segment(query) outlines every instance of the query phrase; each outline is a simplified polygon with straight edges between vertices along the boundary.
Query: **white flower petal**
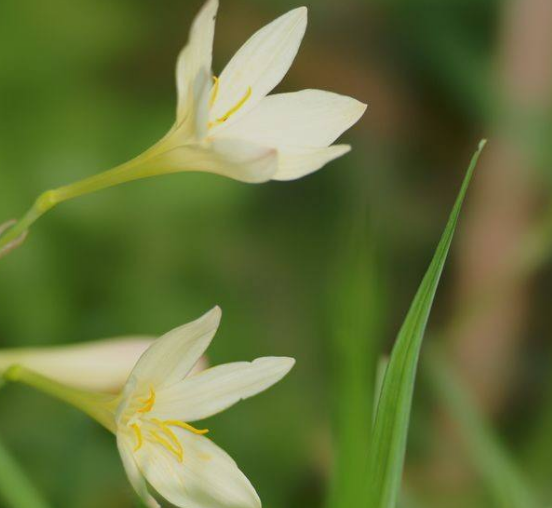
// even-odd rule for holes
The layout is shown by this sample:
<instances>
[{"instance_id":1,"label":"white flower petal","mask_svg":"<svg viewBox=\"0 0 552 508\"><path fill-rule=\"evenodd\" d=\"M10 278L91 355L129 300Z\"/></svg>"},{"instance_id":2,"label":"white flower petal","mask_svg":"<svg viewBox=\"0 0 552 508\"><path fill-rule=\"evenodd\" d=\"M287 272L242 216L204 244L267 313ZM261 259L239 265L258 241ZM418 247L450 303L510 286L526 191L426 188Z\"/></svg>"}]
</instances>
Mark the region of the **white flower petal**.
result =
<instances>
[{"instance_id":1,"label":"white flower petal","mask_svg":"<svg viewBox=\"0 0 552 508\"><path fill-rule=\"evenodd\" d=\"M151 495L148 490L146 482L141 473L135 461L132 450L133 449L133 445L127 441L125 436L117 436L117 444L127 476L132 486L148 508L161 508L159 504Z\"/></svg>"},{"instance_id":2,"label":"white flower petal","mask_svg":"<svg viewBox=\"0 0 552 508\"><path fill-rule=\"evenodd\" d=\"M222 411L242 400L249 398L265 390L283 378L293 367L295 360L283 357L268 357L256 359L252 362L240 362L227 364L208 369L196 375L187 378L181 382L171 386L158 393L158 401L153 413L156 418L181 420L191 422L209 417Z\"/></svg>"},{"instance_id":3,"label":"white flower petal","mask_svg":"<svg viewBox=\"0 0 552 508\"><path fill-rule=\"evenodd\" d=\"M175 383L183 379L190 371L206 350L215 334L220 322L221 314L220 308L216 307L197 320L172 330L157 340L153 344L142 356L133 370L128 384L136 383L135 390L146 388L146 394L150 387L157 390Z\"/></svg>"},{"instance_id":4,"label":"white flower petal","mask_svg":"<svg viewBox=\"0 0 552 508\"><path fill-rule=\"evenodd\" d=\"M263 145L277 148L292 147L328 147L345 131L357 122L366 110L366 105L350 97L319 90L304 90L298 92L272 95L265 97L254 109L237 121L219 131L216 137L229 137L246 139Z\"/></svg>"},{"instance_id":5,"label":"white flower petal","mask_svg":"<svg viewBox=\"0 0 552 508\"><path fill-rule=\"evenodd\" d=\"M276 150L243 140L229 139L214 139L211 144L213 151L220 157L223 162L215 173L230 177L237 180L249 183L260 183L265 182L271 179L277 169L277 154Z\"/></svg>"},{"instance_id":6,"label":"white flower petal","mask_svg":"<svg viewBox=\"0 0 552 508\"><path fill-rule=\"evenodd\" d=\"M211 111L210 120L215 122L233 108L242 98L247 96L250 88L251 94L240 109L230 117L226 123L230 124L250 110L282 80L294 60L305 32L307 23L307 10L304 6L293 10L278 18L254 34L240 49L234 56L223 71L219 79L219 91ZM214 126L212 130L214 132L221 127Z\"/></svg>"},{"instance_id":7,"label":"white flower petal","mask_svg":"<svg viewBox=\"0 0 552 508\"><path fill-rule=\"evenodd\" d=\"M277 169L277 154L276 150L243 140L227 139L215 139L211 143L203 145L196 144L177 147L160 154L146 163L158 174L185 171L196 171L213 173L250 183L259 183L269 181Z\"/></svg>"},{"instance_id":8,"label":"white flower petal","mask_svg":"<svg viewBox=\"0 0 552 508\"><path fill-rule=\"evenodd\" d=\"M139 358L153 342L155 338L147 337L123 338L98 341L74 345L38 348L26 348L0 351L0 374L11 365L18 364L59 382L76 388L104 392L115 392L120 390L124 385Z\"/></svg>"},{"instance_id":9,"label":"white flower petal","mask_svg":"<svg viewBox=\"0 0 552 508\"><path fill-rule=\"evenodd\" d=\"M205 437L195 435L178 427L173 429L183 449L183 462L179 462L175 456L161 445L148 442L135 454L135 458L142 473L157 492L175 506L183 508L260 508L261 503L253 487L231 458L221 449Z\"/></svg>"},{"instance_id":10,"label":"white flower petal","mask_svg":"<svg viewBox=\"0 0 552 508\"><path fill-rule=\"evenodd\" d=\"M194 106L195 136L196 140L203 140L207 135L208 129L209 107L209 102L211 90L212 74L207 68L203 68L198 73L194 85Z\"/></svg>"},{"instance_id":11,"label":"white flower petal","mask_svg":"<svg viewBox=\"0 0 552 508\"><path fill-rule=\"evenodd\" d=\"M351 148L349 145L334 145L326 148L305 148L289 149L284 152L280 151L278 158L278 171L271 179L285 181L297 179L314 172L321 168L329 162L349 152Z\"/></svg>"},{"instance_id":12,"label":"white flower petal","mask_svg":"<svg viewBox=\"0 0 552 508\"><path fill-rule=\"evenodd\" d=\"M215 20L219 5L218 0L208 0L196 17L191 28L188 43L179 55L176 70L178 96L177 117L177 123L180 123L191 107L191 103L193 90L193 84L199 71L204 68L210 71L212 64L212 53L215 25Z\"/></svg>"}]
</instances>

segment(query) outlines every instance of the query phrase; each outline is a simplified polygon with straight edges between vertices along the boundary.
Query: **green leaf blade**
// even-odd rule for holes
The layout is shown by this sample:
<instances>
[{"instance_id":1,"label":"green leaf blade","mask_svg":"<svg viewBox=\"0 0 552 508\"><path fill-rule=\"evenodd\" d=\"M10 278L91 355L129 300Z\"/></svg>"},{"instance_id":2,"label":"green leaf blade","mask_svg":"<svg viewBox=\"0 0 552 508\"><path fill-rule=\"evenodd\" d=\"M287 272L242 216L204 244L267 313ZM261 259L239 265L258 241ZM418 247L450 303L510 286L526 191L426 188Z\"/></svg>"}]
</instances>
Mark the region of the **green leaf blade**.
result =
<instances>
[{"instance_id":1,"label":"green leaf blade","mask_svg":"<svg viewBox=\"0 0 552 508\"><path fill-rule=\"evenodd\" d=\"M405 455L408 430L418 359L427 323L437 288L450 247L464 199L479 157L486 143L482 141L469 166L461 188L431 263L417 292L395 343L384 379L373 432L371 455L368 471L369 477L368 508L395 508L400 488Z\"/></svg>"}]
</instances>

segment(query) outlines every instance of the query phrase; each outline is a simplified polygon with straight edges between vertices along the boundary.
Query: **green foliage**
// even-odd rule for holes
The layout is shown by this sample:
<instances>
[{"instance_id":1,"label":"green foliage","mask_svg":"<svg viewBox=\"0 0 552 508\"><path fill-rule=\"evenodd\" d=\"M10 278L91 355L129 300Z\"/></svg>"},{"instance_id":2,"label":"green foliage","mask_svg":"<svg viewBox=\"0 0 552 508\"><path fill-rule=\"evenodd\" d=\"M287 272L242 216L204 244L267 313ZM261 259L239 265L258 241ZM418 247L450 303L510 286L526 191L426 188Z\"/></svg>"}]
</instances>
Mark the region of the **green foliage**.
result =
<instances>
[{"instance_id":1,"label":"green foliage","mask_svg":"<svg viewBox=\"0 0 552 508\"><path fill-rule=\"evenodd\" d=\"M389 362L384 379L378 407L373 435L373 443L370 453L368 507L373 508L395 508L400 489L417 365L425 330L437 288L451 243L464 199L479 156L484 146L483 141L471 162L455 204L430 266L420 286L400 331Z\"/></svg>"},{"instance_id":2,"label":"green foliage","mask_svg":"<svg viewBox=\"0 0 552 508\"><path fill-rule=\"evenodd\" d=\"M48 508L48 505L42 500L34 486L19 465L0 441L0 501L4 501L9 508Z\"/></svg>"},{"instance_id":3,"label":"green foliage","mask_svg":"<svg viewBox=\"0 0 552 508\"><path fill-rule=\"evenodd\" d=\"M332 372L334 439L335 460L328 504L329 508L347 508L356 504L364 489L367 460L366 451L370 445L370 426L367 422L372 421L374 385L377 358L379 354L382 316L384 309L380 279L377 269L377 254L373 239L372 227L368 225L367 212L361 207L352 207L341 228L349 233L343 242L344 248L338 260L338 271L336 279L329 289L328 299L332 311L331 356L330 372Z\"/></svg>"}]
</instances>

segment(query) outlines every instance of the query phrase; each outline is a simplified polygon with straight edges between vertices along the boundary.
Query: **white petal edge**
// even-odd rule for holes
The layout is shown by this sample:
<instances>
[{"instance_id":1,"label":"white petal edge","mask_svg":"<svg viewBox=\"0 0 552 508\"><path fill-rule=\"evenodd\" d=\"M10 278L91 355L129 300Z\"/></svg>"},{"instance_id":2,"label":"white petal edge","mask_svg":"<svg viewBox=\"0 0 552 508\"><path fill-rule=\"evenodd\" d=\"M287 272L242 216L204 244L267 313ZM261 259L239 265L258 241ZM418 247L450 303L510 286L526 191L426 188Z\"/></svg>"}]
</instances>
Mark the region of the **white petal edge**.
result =
<instances>
[{"instance_id":1,"label":"white petal edge","mask_svg":"<svg viewBox=\"0 0 552 508\"><path fill-rule=\"evenodd\" d=\"M177 89L178 93L177 118L177 124L185 117L189 108L191 108L191 96L195 79L200 69L205 68L210 71L212 66L212 55L216 16L218 10L219 4L218 0L208 0L201 9L194 20L191 27L188 42L179 55L176 68Z\"/></svg>"},{"instance_id":2,"label":"white petal edge","mask_svg":"<svg viewBox=\"0 0 552 508\"><path fill-rule=\"evenodd\" d=\"M217 366L190 377L158 393L158 401L154 410L155 417L161 419L175 419L190 422L210 417L230 407L238 402L263 392L282 379L291 370L295 363L295 359L283 357L266 357L257 359L252 362L238 362Z\"/></svg>"},{"instance_id":3,"label":"white petal edge","mask_svg":"<svg viewBox=\"0 0 552 508\"><path fill-rule=\"evenodd\" d=\"M147 395L150 388L158 390L180 381L187 375L209 346L218 328L221 317L221 311L219 307L215 307L198 319L175 329L167 333L153 343L138 361L131 374L124 391L122 404L137 391L143 391Z\"/></svg>"},{"instance_id":4,"label":"white petal edge","mask_svg":"<svg viewBox=\"0 0 552 508\"><path fill-rule=\"evenodd\" d=\"M288 71L296 56L305 32L307 24L307 7L300 7L281 16L255 33L238 51L226 66L219 78L219 92L210 114L210 120L213 122L222 117L238 103L248 92L250 86L251 94L241 108L227 120L226 124L231 124L250 110L280 82ZM216 132L220 127L214 126L212 132Z\"/></svg>"},{"instance_id":5,"label":"white petal edge","mask_svg":"<svg viewBox=\"0 0 552 508\"><path fill-rule=\"evenodd\" d=\"M195 435L183 429L175 428L174 431L184 451L183 462L178 462L174 455L158 444L147 443L134 455L140 470L150 484L159 494L177 507L186 508L261 508L261 502L254 488L229 455L207 438Z\"/></svg>"},{"instance_id":6,"label":"white petal edge","mask_svg":"<svg viewBox=\"0 0 552 508\"><path fill-rule=\"evenodd\" d=\"M125 471L130 482L135 491L148 508L162 508L149 492L146 482L139 469L135 461L132 450L132 444L126 442L126 438L123 436L117 436L117 443Z\"/></svg>"},{"instance_id":7,"label":"white petal edge","mask_svg":"<svg viewBox=\"0 0 552 508\"><path fill-rule=\"evenodd\" d=\"M288 181L297 179L319 170L325 165L333 160L342 156L351 150L350 145L335 145L325 148L313 148L291 149L279 152L278 161L278 170L272 178L273 180Z\"/></svg>"},{"instance_id":8,"label":"white petal edge","mask_svg":"<svg viewBox=\"0 0 552 508\"><path fill-rule=\"evenodd\" d=\"M267 146L284 149L286 147L305 147L320 148L329 146L344 132L356 123L366 111L366 105L350 97L326 91L309 89L297 92L271 95L266 97L249 113L227 127L223 127L217 132L216 137L229 137L246 139Z\"/></svg>"}]
</instances>

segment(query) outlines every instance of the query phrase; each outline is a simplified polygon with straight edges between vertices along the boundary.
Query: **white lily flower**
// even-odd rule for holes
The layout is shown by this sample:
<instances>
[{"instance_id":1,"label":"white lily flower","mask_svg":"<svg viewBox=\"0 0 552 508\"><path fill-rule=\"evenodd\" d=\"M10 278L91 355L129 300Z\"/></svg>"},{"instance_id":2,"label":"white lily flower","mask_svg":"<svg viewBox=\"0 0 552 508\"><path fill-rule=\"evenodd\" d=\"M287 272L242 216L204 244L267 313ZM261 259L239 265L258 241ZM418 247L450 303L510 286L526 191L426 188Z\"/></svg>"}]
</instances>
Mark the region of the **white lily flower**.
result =
<instances>
[{"instance_id":1,"label":"white lily flower","mask_svg":"<svg viewBox=\"0 0 552 508\"><path fill-rule=\"evenodd\" d=\"M41 194L27 213L0 236L0 258L24 241L28 230L34 222L58 204L80 196L131 181L175 172L194 171L215 173L245 182L258 183L273 180L293 180L318 170L331 161L347 153L351 147L343 144L333 144L340 135L358 121L366 109L366 105L352 98L329 92L309 89L297 92L268 95L284 77L296 56L307 26L307 8L301 7L290 11L256 32L231 59L218 78L212 75L212 50L218 0L208 0L193 22L187 46L182 50L177 63L177 85L178 97L176 121L168 133L152 147L133 159L109 170Z\"/></svg>"},{"instance_id":2,"label":"white lily flower","mask_svg":"<svg viewBox=\"0 0 552 508\"><path fill-rule=\"evenodd\" d=\"M230 457L205 436L208 431L195 428L191 423L213 416L240 401L262 392L283 378L295 364L292 358L274 357L260 358L251 362L239 362L217 366L195 374L190 373L209 345L219 325L221 313L217 307L195 321L171 331L153 343L137 362L121 394L116 397L93 393L75 391L19 366L8 369L5 375L6 379L25 383L55 396L80 408L116 434L118 447L130 482L149 508L160 508L159 504L148 490L148 485L175 506L185 508L261 508L260 500L250 482Z\"/></svg>"},{"instance_id":3,"label":"white lily flower","mask_svg":"<svg viewBox=\"0 0 552 508\"><path fill-rule=\"evenodd\" d=\"M367 107L355 99L319 90L304 90L299 92L268 95L284 77L296 56L307 26L307 9L303 7L295 9L280 17L254 34L233 57L218 78L211 75L213 37L219 0L209 0L195 19L190 32L188 44L180 54L177 66L178 105L176 122L168 135L152 149L156 159L172 171L185 170L209 171L247 182L263 182L269 180L293 180L320 169L324 164L350 151L349 145L330 145L346 130L359 120Z\"/></svg>"}]
</instances>

